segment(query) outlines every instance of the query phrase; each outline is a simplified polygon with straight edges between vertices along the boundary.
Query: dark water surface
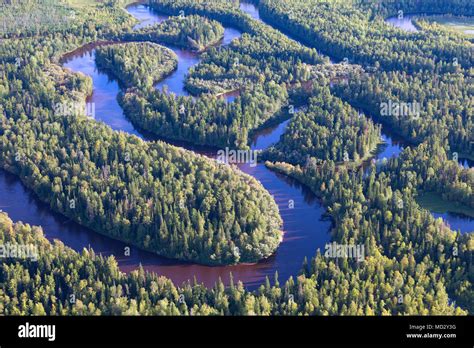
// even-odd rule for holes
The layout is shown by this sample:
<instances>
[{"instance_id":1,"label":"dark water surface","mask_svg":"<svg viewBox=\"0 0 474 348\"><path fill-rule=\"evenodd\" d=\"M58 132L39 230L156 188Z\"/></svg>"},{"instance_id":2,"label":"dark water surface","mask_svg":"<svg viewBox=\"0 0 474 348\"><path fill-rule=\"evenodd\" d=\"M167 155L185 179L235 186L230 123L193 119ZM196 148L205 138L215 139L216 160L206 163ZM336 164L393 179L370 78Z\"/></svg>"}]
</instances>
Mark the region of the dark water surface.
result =
<instances>
[{"instance_id":1,"label":"dark water surface","mask_svg":"<svg viewBox=\"0 0 474 348\"><path fill-rule=\"evenodd\" d=\"M418 28L414 25L413 20L417 16L413 15L404 15L400 18L397 16L391 17L386 19L386 22L396 27L404 30L408 32L418 32Z\"/></svg>"},{"instance_id":2,"label":"dark water surface","mask_svg":"<svg viewBox=\"0 0 474 348\"><path fill-rule=\"evenodd\" d=\"M452 230L457 231L459 230L462 233L474 233L474 218L461 214L449 212L443 213L431 212L432 216L436 218L441 218L445 224L449 226Z\"/></svg>"},{"instance_id":3,"label":"dark water surface","mask_svg":"<svg viewBox=\"0 0 474 348\"><path fill-rule=\"evenodd\" d=\"M145 269L170 278L177 284L195 278L211 287L220 277L226 284L232 271L235 280L242 280L248 288L254 288L265 281L265 275L273 279L274 272L278 270L280 282L297 275L306 256L309 260L318 248L323 248L329 240L330 221L322 219L325 211L313 193L294 180L271 171L261 164L254 166L243 164L238 167L244 172L257 178L274 197L279 207L283 221L284 240L273 256L257 264L212 267L168 259L131 247L131 256L124 256L126 244L101 235L79 225L50 210L48 206L40 201L22 185L21 181L12 175L0 170L0 209L7 211L14 220L22 221L43 227L47 238L60 240L65 244L79 251L89 246L97 252L106 255L114 255L118 262L121 270L127 272L137 268L141 264ZM148 140L153 138L138 130L125 116L117 101L117 94L121 91L118 82L96 67L94 58L95 48L91 46L68 55L63 62L64 66L76 72L81 72L91 77L93 81L94 90L88 101L95 104L95 118L109 125L113 129L127 132ZM189 67L199 62L199 55L181 49L178 55L180 68L173 74L161 82L158 87L168 86L168 91L182 95L186 94L182 86ZM270 130L265 130L255 136L252 143L252 149L263 149L276 142L283 132L288 120ZM142 21L136 28L165 20L166 16L161 16L151 12L146 6L137 4L126 9ZM223 45L241 35L238 31L226 28ZM203 151L195 147L178 144L209 156L216 156L211 150Z\"/></svg>"},{"instance_id":4,"label":"dark water surface","mask_svg":"<svg viewBox=\"0 0 474 348\"><path fill-rule=\"evenodd\" d=\"M79 225L52 211L47 204L42 203L30 191L26 189L17 177L0 169L0 209L7 212L13 220L42 226L48 240L57 239L78 251L90 246L98 253L105 255L114 255L118 262L121 270L127 272L135 269L141 264L145 269L170 278L177 284L195 277L199 281L211 287L220 277L226 284L232 271L235 280L242 280L248 288L252 289L263 283L266 276L273 278L274 272L278 270L280 281L285 281L288 277L297 275L306 256L309 260L318 248L324 249L324 245L329 241L330 221L324 219L325 210L312 192L294 180L271 171L260 163L254 166L248 164L238 165L242 171L257 178L276 199L283 221L284 240L273 256L257 264L213 267L167 259L131 246L131 256L125 256L124 251L128 245L101 235ZM120 91L120 87L116 80L97 68L95 64L95 48L91 46L75 52L64 60L63 65L75 72L81 72L91 77L93 81L94 90L88 101L95 104L95 119L109 125L112 129L129 133L148 140L156 139L133 126L131 122L127 119L117 101L117 95ZM179 57L178 70L157 85L160 89L166 86L167 90L178 95L187 95L184 86L185 76L189 68L198 63L200 59L199 55L188 51L171 47ZM287 120L273 127L260 131L250 140L252 150L267 148L279 140L289 121ZM153 13L147 6L136 4L128 7L127 11L141 21L137 28L163 21L168 17ZM400 143L389 136L384 134L387 145L379 150L378 158L396 156L401 150ZM209 149L205 151L198 147L176 142L171 142L207 156L215 157L216 153ZM240 36L239 32L233 29L226 28L222 44L228 44L231 40ZM236 95L231 95L227 101L232 102ZM258 16L258 11L252 16Z\"/></svg>"},{"instance_id":5,"label":"dark water surface","mask_svg":"<svg viewBox=\"0 0 474 348\"><path fill-rule=\"evenodd\" d=\"M374 158L379 166L383 165L384 161L394 157L398 157L403 150L408 144L400 137L386 127L382 127L382 144L378 146ZM435 218L442 218L446 224L450 226L452 230L459 230L462 232L470 232L474 231L474 219L462 214L446 213L442 214L431 212ZM393 17L386 19L387 22L395 26L410 32L417 32L418 30L413 23L413 19L418 15L403 15L403 18ZM257 7L251 3L240 1L240 9L244 12L250 15L254 19L262 21ZM459 164L466 168L473 168L474 161L462 158L459 158ZM271 145L265 141L267 139L264 131L257 140L253 139L252 144L259 142L266 146ZM275 128L277 129L282 126L284 128L288 121L281 125ZM331 63L335 62L331 60Z\"/></svg>"}]
</instances>

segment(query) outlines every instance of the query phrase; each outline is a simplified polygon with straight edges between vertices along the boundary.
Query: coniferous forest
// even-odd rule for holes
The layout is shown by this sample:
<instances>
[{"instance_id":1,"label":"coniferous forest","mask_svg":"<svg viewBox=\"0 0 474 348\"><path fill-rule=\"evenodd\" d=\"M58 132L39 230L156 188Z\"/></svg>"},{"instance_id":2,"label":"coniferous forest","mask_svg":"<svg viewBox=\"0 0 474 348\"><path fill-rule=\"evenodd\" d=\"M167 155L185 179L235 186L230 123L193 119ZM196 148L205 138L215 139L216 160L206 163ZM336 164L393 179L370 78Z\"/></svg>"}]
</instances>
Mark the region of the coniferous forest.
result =
<instances>
[{"instance_id":1,"label":"coniferous forest","mask_svg":"<svg viewBox=\"0 0 474 348\"><path fill-rule=\"evenodd\" d=\"M474 24L473 0L420 1L258 0L251 1L201 0L100 1L88 0L19 0L0 4L0 316L216 315L323 316L447 315L470 316L474 314L473 264L474 238L474 51L469 30L447 27L436 19L445 14ZM127 260L122 247L147 253L148 258ZM68 221L60 226L44 222L47 215ZM71 237L70 223L89 237ZM19 252L27 246L35 257ZM11 198L13 188L25 195Z\"/></svg>"}]
</instances>

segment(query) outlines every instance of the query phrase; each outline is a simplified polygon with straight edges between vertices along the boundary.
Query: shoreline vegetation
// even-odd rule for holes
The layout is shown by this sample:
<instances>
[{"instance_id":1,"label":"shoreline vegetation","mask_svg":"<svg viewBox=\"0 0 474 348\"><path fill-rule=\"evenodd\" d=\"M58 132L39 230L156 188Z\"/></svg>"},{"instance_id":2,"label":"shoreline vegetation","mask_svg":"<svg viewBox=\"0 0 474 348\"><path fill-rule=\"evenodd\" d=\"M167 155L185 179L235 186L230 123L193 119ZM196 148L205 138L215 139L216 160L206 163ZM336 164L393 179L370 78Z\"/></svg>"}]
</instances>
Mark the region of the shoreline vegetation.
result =
<instances>
[{"instance_id":1,"label":"shoreline vegetation","mask_svg":"<svg viewBox=\"0 0 474 348\"><path fill-rule=\"evenodd\" d=\"M439 27L445 30L448 30L460 35L464 35L472 40L474 37L474 17L468 17L444 15L434 15L425 17L420 18L430 26L427 28L423 25L421 25L421 29L433 29L435 30ZM431 28L432 25L435 28Z\"/></svg>"},{"instance_id":2,"label":"shoreline vegetation","mask_svg":"<svg viewBox=\"0 0 474 348\"><path fill-rule=\"evenodd\" d=\"M96 48L96 61L99 66L108 70L124 85L128 87L152 86L176 70L178 66L178 58L174 52L168 48L154 43L146 42L134 43L123 43L104 46L100 46Z\"/></svg>"},{"instance_id":3,"label":"shoreline vegetation","mask_svg":"<svg viewBox=\"0 0 474 348\"><path fill-rule=\"evenodd\" d=\"M172 16L160 23L135 30L122 35L122 39L126 41L147 41L156 43L167 44L188 49L198 53L202 53L212 47L217 45L224 38L224 28L219 22L197 15L180 16Z\"/></svg>"},{"instance_id":4,"label":"shoreline vegetation","mask_svg":"<svg viewBox=\"0 0 474 348\"><path fill-rule=\"evenodd\" d=\"M474 219L474 209L465 205L457 204L454 202L443 199L442 195L438 193L431 191L426 192L421 192L416 199L418 203L424 208L431 211L442 214L447 213L453 213L463 215Z\"/></svg>"},{"instance_id":5,"label":"shoreline vegetation","mask_svg":"<svg viewBox=\"0 0 474 348\"><path fill-rule=\"evenodd\" d=\"M367 177L344 168L337 170L333 158L324 153L322 167L296 157L296 165L266 162L267 166L299 180L321 196L333 221L332 240L339 243L363 245L368 252L361 266L352 260L327 258L319 253L302 264L301 274L281 285L276 278L273 287L269 281L254 292L246 292L240 283L225 289L220 281L213 290L184 284L185 304L178 300L180 291L167 279L138 270L126 277L119 272L113 258L96 260L89 251L73 254L56 242L57 252L43 253L41 266L53 264L40 286L58 302L36 295L34 305L26 307L19 302L19 274L28 274L28 279L34 279L35 266L27 262L1 263L1 280L10 284L2 299L1 311L11 314L191 314L191 308L202 314L416 315L465 315L473 312L472 287L468 269L472 251L472 236L454 233L413 202L418 190L429 187L449 190L450 198L470 202L473 194L469 187L473 179L468 170L444 168L449 165L445 148L455 143L468 154L467 133L451 128L472 126L463 110L456 122L445 123L435 114L427 121L440 122L431 127L403 118L392 120L407 137L423 140L421 145L406 150L378 173L373 167ZM258 181L219 166L191 153L161 142L145 143L96 122L79 122L77 116L57 118L47 106L68 96L58 94L53 77L44 75L42 58L29 59L30 53L43 47L33 40L20 47L2 47L8 59L18 53L29 66L23 71L9 61L4 64L10 75L27 82L22 92L31 98L22 99L13 83L4 77L1 94L9 102L2 106L0 163L25 181L34 192L54 209L91 228L102 228L118 238L125 236L145 249L150 247L163 253L198 262L231 264L262 259L275 252L281 240L281 218L275 202ZM425 46L409 45L408 35L400 34L402 58L391 56L391 45L360 9L334 6L331 2L320 7L315 20L305 8L307 1L281 2L277 0L261 0L265 18L287 25L289 30L317 41L312 44L363 63L381 62L379 72L362 84L353 81L339 97L346 103L351 91L362 99L381 96L382 90L397 94L399 87L389 83L414 79L417 86L407 91L407 97L420 98L422 81L433 85L433 105L443 98L444 86L416 72L420 68L456 79L452 100L463 100L466 68L472 61L463 54L456 68L430 58L441 44L434 39ZM196 74L214 76L231 71L234 60L221 60L223 69L214 74L219 59L241 57L237 64L256 69L241 68L243 76L257 77L255 88L238 98L243 108L270 94L263 104L278 105L272 110L264 109L256 122L247 119L258 107L245 112L230 134L197 138L197 142L230 141L242 146L248 142L247 135L236 139L236 130L257 128L271 118L289 96L281 81L301 78L306 71L300 61L320 61L315 51L288 42L271 52L268 44L278 41L278 35L268 29L266 38L246 37L228 50L211 50ZM189 0L160 0L170 12L183 8L227 20L240 21L233 6L216 1L216 7L196 9ZM23 224L13 224L4 214L0 214L1 238L34 241L42 235ZM144 94L129 111L148 115L158 105L173 109L177 104L156 92ZM47 283L54 280L54 270L65 290L75 289L84 296L76 306L68 304L65 297L70 291L59 292ZM451 61L455 50L463 51L463 42L450 38L454 44L439 53L445 61ZM84 91L86 82L72 73L67 85L74 92ZM369 120L363 124L341 123L358 131L377 133ZM352 32L339 31L348 13L356 20ZM313 36L315 27L342 33L329 37ZM160 116L155 114L145 128L161 129ZM257 33L263 27L245 19L241 26ZM315 136L320 139L331 138L322 127L313 127ZM82 36L101 36L101 28L81 31ZM263 58L276 52L280 60L267 64ZM283 15L287 6L299 15L288 18ZM444 138L432 137L437 127L443 127ZM29 280L28 294L33 294L38 285ZM66 269L68 263L86 265L82 268ZM194 116L209 115L209 110L202 108ZM303 25L313 20L321 21L320 26ZM399 71L406 68L414 74L408 77ZM109 35L118 35L121 29L113 27ZM365 41L354 47L355 36ZM60 50L62 45L52 40L50 44ZM373 36L359 34L368 28ZM379 50L375 58L370 55L372 49ZM339 130L341 118L332 124ZM387 43L388 50L375 46ZM420 57L421 64L414 63L414 57ZM431 99L424 102L432 110ZM127 154L132 154L133 161L125 159ZM145 296L141 289L151 290ZM376 44L369 40L380 37ZM252 97L256 90L262 94Z\"/></svg>"},{"instance_id":6,"label":"shoreline vegetation","mask_svg":"<svg viewBox=\"0 0 474 348\"><path fill-rule=\"evenodd\" d=\"M1 133L3 140L0 162L4 168L18 176L39 198L53 209L83 225L115 239L127 241L141 248L164 256L206 264L234 264L242 262L256 262L273 254L281 240L281 219L275 202L255 179L216 164L211 160L161 142L146 143L132 136L112 131L108 126L77 115L57 115L46 106L64 103L68 96L59 94L52 77L41 73L42 60L28 59L29 53L18 46L21 61L34 67L36 75L27 77L36 80L43 86L41 97L44 104L27 106L29 118L16 119L16 110L5 110ZM69 74L65 84L72 94L90 94L84 87L89 79L81 74ZM65 36L71 41L61 42L51 38L55 49L48 52L52 57L76 39L72 36ZM43 160L39 161L30 146L32 142L41 147ZM93 31L84 35L83 41L88 42L98 38L100 32ZM13 135L21 129L30 140L22 142ZM56 142L39 141L38 136L48 137L54 135ZM34 37L22 44L40 45ZM3 49L16 51L18 47L3 45ZM37 93L32 83L27 93ZM15 92L4 96L16 100ZM106 37L118 37L112 30ZM21 153L21 160L16 161L15 153ZM39 123L35 115L41 115L43 121ZM100 5L99 12L108 5ZM7 66L16 70L15 64ZM218 195L222 200L212 199Z\"/></svg>"}]
</instances>

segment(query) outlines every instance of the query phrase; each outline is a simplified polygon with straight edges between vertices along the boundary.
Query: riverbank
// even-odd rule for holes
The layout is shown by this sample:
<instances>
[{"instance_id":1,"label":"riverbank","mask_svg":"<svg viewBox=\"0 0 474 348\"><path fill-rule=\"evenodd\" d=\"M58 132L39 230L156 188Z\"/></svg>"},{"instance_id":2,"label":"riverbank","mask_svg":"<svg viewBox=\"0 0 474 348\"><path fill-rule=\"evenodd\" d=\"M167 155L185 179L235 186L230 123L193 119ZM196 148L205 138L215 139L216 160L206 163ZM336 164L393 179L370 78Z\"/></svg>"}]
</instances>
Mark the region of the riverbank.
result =
<instances>
[{"instance_id":1,"label":"riverbank","mask_svg":"<svg viewBox=\"0 0 474 348\"><path fill-rule=\"evenodd\" d=\"M442 214L447 213L452 213L464 215L474 219L474 209L464 205L454 203L451 201L447 201L442 198L441 194L434 192L421 192L417 198L417 202L424 208L436 213Z\"/></svg>"},{"instance_id":2,"label":"riverbank","mask_svg":"<svg viewBox=\"0 0 474 348\"><path fill-rule=\"evenodd\" d=\"M145 269L164 275L177 282L195 278L211 287L219 277L228 285L230 272L236 280L242 280L246 286L253 287L257 286L263 282L266 276L273 277L276 270L284 280L299 273L303 259L312 257L316 249L323 247L330 237L327 233L330 226L328 221L321 220L325 211L311 191L294 180L270 171L262 163L254 167L244 163L237 166L239 169L260 181L263 185L274 197L283 218L284 239L276 253L268 259L253 265L245 264L211 267L155 258L150 262L142 262ZM120 91L119 87L108 81L107 85L102 82L108 77L94 68L93 50L87 54L83 54L64 63L67 67L74 71L81 71L92 77L94 84L94 95L92 99L96 104L98 119L108 124L117 130L133 131L139 137L141 132L130 124L122 110L115 102L115 97ZM187 72L188 62L188 55L179 55L178 70L161 82L162 87L174 82L182 83ZM180 144L200 154L214 158L217 153L213 151L202 151L194 146L187 144ZM134 269L134 265L127 265L119 261L122 270L127 271ZM129 7L132 13L140 10L143 16L143 8ZM192 62L197 63L199 57L192 55ZM110 100L107 104L103 105L103 100ZM256 134L257 142L260 135ZM156 14L150 13L151 17ZM234 31L229 33L235 35ZM277 131L282 129L278 127Z\"/></svg>"}]
</instances>

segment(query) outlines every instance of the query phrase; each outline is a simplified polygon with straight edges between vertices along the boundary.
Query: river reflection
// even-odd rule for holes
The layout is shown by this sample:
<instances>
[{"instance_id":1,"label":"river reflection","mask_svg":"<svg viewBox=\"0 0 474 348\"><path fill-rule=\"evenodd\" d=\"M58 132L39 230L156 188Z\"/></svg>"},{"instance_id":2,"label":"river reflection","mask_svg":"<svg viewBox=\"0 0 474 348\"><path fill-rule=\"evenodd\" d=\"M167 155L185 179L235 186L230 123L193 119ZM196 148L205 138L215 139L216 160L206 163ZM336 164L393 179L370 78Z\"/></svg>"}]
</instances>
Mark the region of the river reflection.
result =
<instances>
[{"instance_id":1,"label":"river reflection","mask_svg":"<svg viewBox=\"0 0 474 348\"><path fill-rule=\"evenodd\" d=\"M434 218L441 218L447 226L454 231L458 231L458 230L462 233L470 233L474 232L474 218L466 216L467 215L449 212L443 213L431 212Z\"/></svg>"},{"instance_id":2,"label":"river reflection","mask_svg":"<svg viewBox=\"0 0 474 348\"><path fill-rule=\"evenodd\" d=\"M396 27L404 30L408 32L418 32L418 28L414 25L413 20L415 18L417 18L413 15L404 15L400 17L397 16L388 18L387 17L386 22Z\"/></svg>"},{"instance_id":3,"label":"river reflection","mask_svg":"<svg viewBox=\"0 0 474 348\"><path fill-rule=\"evenodd\" d=\"M245 165L239 166L240 170L255 177L274 197L279 207L283 220L284 240L273 256L256 264L211 267L169 259L131 247L131 256L125 256L124 251L127 244L113 240L81 226L51 211L47 205L42 203L26 190L17 178L4 172L0 172L0 206L15 220L43 226L47 238L60 240L75 250L90 246L98 253L115 256L121 270L126 272L136 269L141 264L145 269L167 277L178 284L195 278L210 287L220 278L228 285L230 271L235 279L243 281L247 288L253 289L264 282L266 275L273 279L274 272L278 271L280 281L284 281L291 276L297 276L305 257L309 259L313 256L318 248L323 248L329 240L330 221L324 219L325 210L312 192L294 180L269 170L262 163L255 166ZM95 47L92 45L67 55L62 64L73 71L85 73L92 78L94 90L88 101L95 103L96 119L109 125L115 130L124 131L147 140L154 140L158 138L146 134L132 125L124 114L117 101L117 95L121 89L117 81L95 67ZM252 147L265 148L278 139L286 126L287 121L270 131L262 132L262 136L255 135ZM141 24L159 22L164 17L149 18L157 15L142 5L132 5L126 9L134 15L139 13ZM178 86L184 81L187 69L178 69L174 74L162 81L162 86L168 85L168 91L175 92L174 86ZM217 150L188 145L184 142L171 142L177 145L210 157L217 156ZM200 60L198 55L190 57L179 55L179 65L187 65L187 59L192 59L194 64ZM236 37L237 32L227 29L223 44L229 42Z\"/></svg>"},{"instance_id":4,"label":"river reflection","mask_svg":"<svg viewBox=\"0 0 474 348\"><path fill-rule=\"evenodd\" d=\"M240 10L250 15L253 19L261 21L261 20L258 8L253 4L251 3L240 1Z\"/></svg>"},{"instance_id":5,"label":"river reflection","mask_svg":"<svg viewBox=\"0 0 474 348\"><path fill-rule=\"evenodd\" d=\"M25 188L16 176L0 171L0 208L7 212L13 220L42 226L48 240L59 239L65 244L79 251L90 246L98 253L115 256L122 271L128 272L142 265L145 269L167 277L177 284L194 278L210 287L220 278L228 285L230 271L235 279L243 281L247 288L253 289L263 283L266 276L272 277L277 270L281 282L292 276L297 276L305 257L310 259L318 248L324 249L324 245L330 240L329 232L332 223L324 218L325 211L319 201L311 191L294 180L269 170L261 163L253 167L249 165L240 165L239 169L257 179L274 196L283 219L284 240L273 256L256 264L211 267L169 259L131 247L131 256L125 256L124 251L127 244L113 240L81 226L54 212ZM63 62L64 66L74 71L86 74L92 78L94 90L88 101L95 103L96 119L109 125L114 129L126 132L148 140L156 139L133 126L124 114L117 101L117 95L121 89L117 81L95 67L95 47L88 47L67 56ZM182 66L191 66L199 62L199 55L184 55L178 55L180 68L171 76L164 80L158 88L168 85L168 91L182 95L186 92L182 88L187 70ZM275 143L284 131L289 121L285 121L277 126L257 133L251 140L251 149L264 149ZM145 5L132 5L126 9L142 21L137 28L162 21L166 17L153 13ZM178 142L171 142L178 145L213 158L216 154L216 149L204 149ZM227 44L239 35L235 32L227 28L223 44ZM382 152L386 156L397 155L399 151L391 145Z\"/></svg>"}]
</instances>

